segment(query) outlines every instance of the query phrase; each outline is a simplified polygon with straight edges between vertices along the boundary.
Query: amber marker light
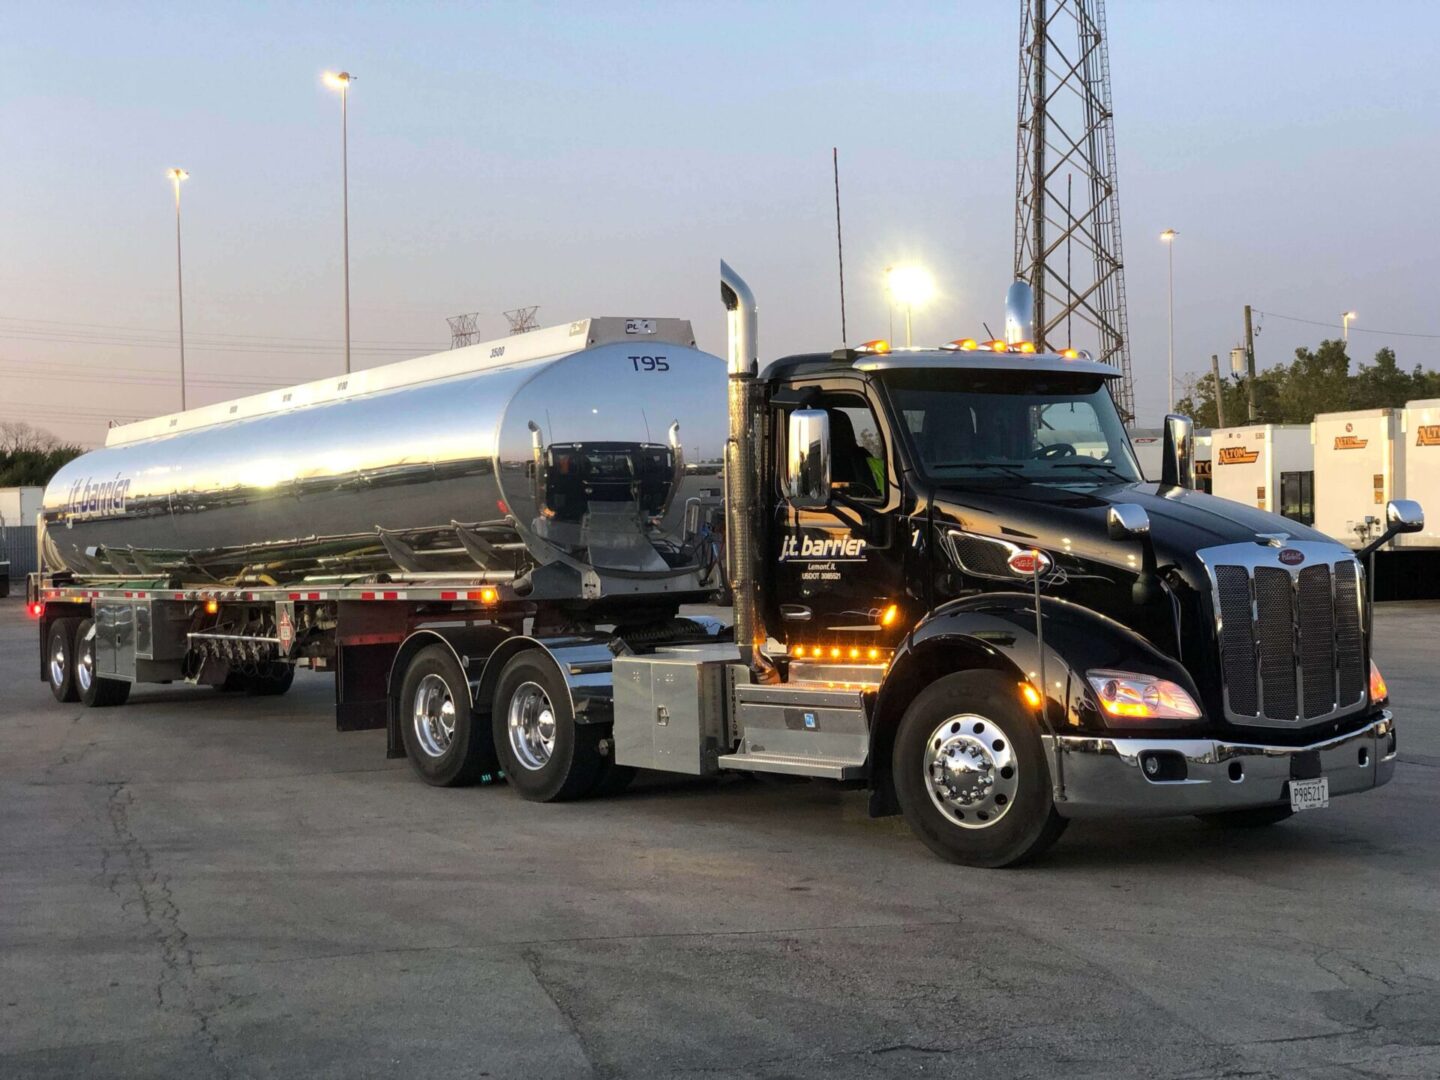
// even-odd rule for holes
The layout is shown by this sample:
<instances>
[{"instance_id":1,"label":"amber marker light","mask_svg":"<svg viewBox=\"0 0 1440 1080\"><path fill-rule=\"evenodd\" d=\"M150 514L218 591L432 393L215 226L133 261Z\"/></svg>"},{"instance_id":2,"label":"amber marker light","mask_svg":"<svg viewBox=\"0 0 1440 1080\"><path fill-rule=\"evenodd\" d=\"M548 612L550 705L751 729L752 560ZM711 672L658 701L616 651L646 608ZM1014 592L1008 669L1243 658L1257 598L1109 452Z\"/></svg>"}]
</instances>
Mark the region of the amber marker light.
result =
<instances>
[{"instance_id":1,"label":"amber marker light","mask_svg":"<svg viewBox=\"0 0 1440 1080\"><path fill-rule=\"evenodd\" d=\"M1041 698L1039 693L1032 684L1023 681L1019 684L1021 695L1032 708L1039 708L1041 703Z\"/></svg>"},{"instance_id":2,"label":"amber marker light","mask_svg":"<svg viewBox=\"0 0 1440 1080\"><path fill-rule=\"evenodd\" d=\"M1025 354L1033 354L1037 352L1034 342L1020 342L1015 347L1015 351Z\"/></svg>"},{"instance_id":3,"label":"amber marker light","mask_svg":"<svg viewBox=\"0 0 1440 1080\"><path fill-rule=\"evenodd\" d=\"M885 627L890 627L898 620L899 610L897 605L892 604L887 607L882 614L881 619L881 625Z\"/></svg>"},{"instance_id":4,"label":"amber marker light","mask_svg":"<svg viewBox=\"0 0 1440 1080\"><path fill-rule=\"evenodd\" d=\"M1071 348L1067 348L1060 353L1061 356L1066 359L1078 359L1079 355L1078 350Z\"/></svg>"},{"instance_id":5,"label":"amber marker light","mask_svg":"<svg viewBox=\"0 0 1440 1080\"><path fill-rule=\"evenodd\" d=\"M213 615L218 613L219 609L219 601L214 599L210 599L205 602L205 610L207 614Z\"/></svg>"},{"instance_id":6,"label":"amber marker light","mask_svg":"<svg viewBox=\"0 0 1440 1080\"><path fill-rule=\"evenodd\" d=\"M1372 703L1379 703L1388 699L1388 686L1377 665L1371 660L1369 671L1369 695Z\"/></svg>"},{"instance_id":7,"label":"amber marker light","mask_svg":"<svg viewBox=\"0 0 1440 1080\"><path fill-rule=\"evenodd\" d=\"M888 354L891 350L891 344L887 341L882 339L878 339L861 344L856 351L863 353Z\"/></svg>"}]
</instances>

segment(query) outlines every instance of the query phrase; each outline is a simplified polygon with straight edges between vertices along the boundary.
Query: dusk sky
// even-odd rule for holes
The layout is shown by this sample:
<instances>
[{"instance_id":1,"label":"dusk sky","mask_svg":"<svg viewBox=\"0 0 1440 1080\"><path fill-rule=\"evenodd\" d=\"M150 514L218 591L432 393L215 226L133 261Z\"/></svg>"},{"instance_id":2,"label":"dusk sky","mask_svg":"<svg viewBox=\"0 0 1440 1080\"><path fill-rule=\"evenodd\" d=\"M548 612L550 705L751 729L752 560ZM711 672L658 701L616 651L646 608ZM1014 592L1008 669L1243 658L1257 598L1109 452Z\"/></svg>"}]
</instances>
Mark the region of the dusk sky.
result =
<instances>
[{"instance_id":1,"label":"dusk sky","mask_svg":"<svg viewBox=\"0 0 1440 1080\"><path fill-rule=\"evenodd\" d=\"M504 335L503 309L537 303L543 325L599 314L689 317L704 348L724 349L716 266L725 257L757 291L763 358L839 344L830 147L839 146L851 342L888 333L883 267L913 261L932 270L942 294L914 317L917 344L998 330L1013 259L1018 1L937 4L165 4L13 4L7 8L0 60L0 419L24 419L87 445L101 442L108 418L136 419L178 409L174 225L169 166L191 171L183 190L187 351L192 406L332 373L342 368L340 100L320 82L324 69L350 69L350 205L353 339L358 367L448 347L447 315L478 310L487 337ZM1239 342L1243 304L1265 311L1256 348L1263 367L1338 332L1339 312L1356 309L1351 356L1367 359L1388 343L1404 365L1440 363L1440 340L1438 336L1440 123L1439 5L1428 3L1110 3L1108 13L1130 322L1140 423L1153 427L1165 408L1166 263L1159 232L1174 227L1177 370L1196 373Z\"/></svg>"}]
</instances>

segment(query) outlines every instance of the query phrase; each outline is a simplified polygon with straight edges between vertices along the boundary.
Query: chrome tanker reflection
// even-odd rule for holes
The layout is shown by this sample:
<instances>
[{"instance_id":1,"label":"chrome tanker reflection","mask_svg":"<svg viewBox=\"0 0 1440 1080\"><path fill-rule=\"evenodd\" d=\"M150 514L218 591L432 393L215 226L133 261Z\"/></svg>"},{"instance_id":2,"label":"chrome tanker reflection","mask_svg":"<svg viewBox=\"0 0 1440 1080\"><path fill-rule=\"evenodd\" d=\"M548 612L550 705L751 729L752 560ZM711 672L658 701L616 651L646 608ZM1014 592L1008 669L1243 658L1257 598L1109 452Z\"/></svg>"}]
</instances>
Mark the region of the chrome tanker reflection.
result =
<instances>
[{"instance_id":1,"label":"chrome tanker reflection","mask_svg":"<svg viewBox=\"0 0 1440 1080\"><path fill-rule=\"evenodd\" d=\"M161 577L185 583L282 583L306 579L439 573L511 578L553 594L591 595L603 577L607 594L718 588L720 576L691 549L683 532L686 504L719 484L700 464L721 458L726 431L724 361L695 349L688 322L676 320L593 319L114 429L107 446L68 463L47 487L42 515L47 562L88 576Z\"/></svg>"}]
</instances>

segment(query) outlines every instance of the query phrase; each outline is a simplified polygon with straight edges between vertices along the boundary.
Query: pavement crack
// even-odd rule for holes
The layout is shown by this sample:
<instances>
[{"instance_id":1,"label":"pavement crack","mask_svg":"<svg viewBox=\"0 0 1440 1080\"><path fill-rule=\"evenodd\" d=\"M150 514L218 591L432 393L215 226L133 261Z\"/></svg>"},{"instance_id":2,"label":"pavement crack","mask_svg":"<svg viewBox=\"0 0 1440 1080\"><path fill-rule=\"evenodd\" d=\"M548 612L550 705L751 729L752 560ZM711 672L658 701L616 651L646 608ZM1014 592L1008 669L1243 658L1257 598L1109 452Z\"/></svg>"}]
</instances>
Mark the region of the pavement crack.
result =
<instances>
[{"instance_id":1,"label":"pavement crack","mask_svg":"<svg viewBox=\"0 0 1440 1080\"><path fill-rule=\"evenodd\" d=\"M106 806L114 846L102 844L102 871L109 891L118 898L123 913L138 914L157 946L161 967L154 989L157 1008L182 1013L191 1019L205 1051L223 1076L231 1076L230 1068L219 1055L218 1041L209 1023L217 1009L203 1007L199 998L212 996L198 970L188 935L181 923L181 910L170 889L169 876L157 871L151 851L136 835L130 823L130 812L135 800L127 781L112 782Z\"/></svg>"},{"instance_id":2,"label":"pavement crack","mask_svg":"<svg viewBox=\"0 0 1440 1080\"><path fill-rule=\"evenodd\" d=\"M620 1075L615 1070L597 1066L574 1013L564 1002L549 979L543 974L541 968L542 961L537 949L523 948L518 952L533 979L564 1021L591 1075L604 1080Z\"/></svg>"}]
</instances>

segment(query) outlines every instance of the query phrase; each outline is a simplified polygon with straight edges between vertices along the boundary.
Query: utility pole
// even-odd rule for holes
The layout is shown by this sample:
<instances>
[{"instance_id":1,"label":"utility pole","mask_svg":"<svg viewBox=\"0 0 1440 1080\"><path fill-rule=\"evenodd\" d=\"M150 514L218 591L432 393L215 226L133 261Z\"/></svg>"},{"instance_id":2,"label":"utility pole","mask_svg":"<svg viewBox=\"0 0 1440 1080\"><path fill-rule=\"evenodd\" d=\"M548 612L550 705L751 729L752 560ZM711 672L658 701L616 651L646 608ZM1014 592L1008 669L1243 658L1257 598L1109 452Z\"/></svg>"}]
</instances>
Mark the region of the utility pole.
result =
<instances>
[{"instance_id":1,"label":"utility pole","mask_svg":"<svg viewBox=\"0 0 1440 1080\"><path fill-rule=\"evenodd\" d=\"M1214 385L1217 414L1217 427L1225 428L1224 399L1224 389L1221 380L1218 359L1218 354L1212 354L1212 377Z\"/></svg>"},{"instance_id":2,"label":"utility pole","mask_svg":"<svg viewBox=\"0 0 1440 1080\"><path fill-rule=\"evenodd\" d=\"M1251 304L1244 307L1244 320L1246 363L1247 367L1246 380L1248 422L1254 423L1256 419L1255 390L1256 364L1255 359Z\"/></svg>"}]
</instances>

